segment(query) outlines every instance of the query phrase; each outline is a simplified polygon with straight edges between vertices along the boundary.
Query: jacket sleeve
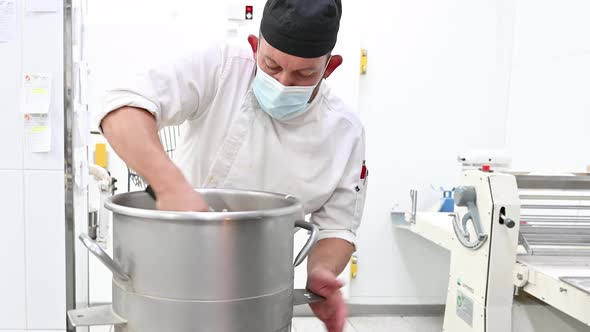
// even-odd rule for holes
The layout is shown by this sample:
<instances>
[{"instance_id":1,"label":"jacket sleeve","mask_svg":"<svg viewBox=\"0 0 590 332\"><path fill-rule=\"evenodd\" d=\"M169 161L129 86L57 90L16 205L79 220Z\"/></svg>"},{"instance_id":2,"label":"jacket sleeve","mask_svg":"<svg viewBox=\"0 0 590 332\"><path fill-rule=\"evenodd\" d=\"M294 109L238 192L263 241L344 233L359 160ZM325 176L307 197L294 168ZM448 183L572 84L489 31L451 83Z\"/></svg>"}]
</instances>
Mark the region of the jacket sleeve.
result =
<instances>
[{"instance_id":1,"label":"jacket sleeve","mask_svg":"<svg viewBox=\"0 0 590 332\"><path fill-rule=\"evenodd\" d=\"M172 61L123 78L108 88L104 100L104 105L95 116L95 123L100 129L100 123L105 116L116 109L126 106L131 106L145 109L154 115L160 128L172 125L178 125L187 120L196 118L207 110L217 91L223 70L224 56L222 47L216 46L191 53Z\"/></svg>"},{"instance_id":2,"label":"jacket sleeve","mask_svg":"<svg viewBox=\"0 0 590 332\"><path fill-rule=\"evenodd\" d=\"M368 171L365 164L365 137L363 130L355 142L343 174L334 192L325 204L318 210L313 213L311 217L311 221L320 227L320 239L329 238L340 238L355 243L357 229L359 228L363 212L366 194L368 177Z\"/></svg>"}]
</instances>

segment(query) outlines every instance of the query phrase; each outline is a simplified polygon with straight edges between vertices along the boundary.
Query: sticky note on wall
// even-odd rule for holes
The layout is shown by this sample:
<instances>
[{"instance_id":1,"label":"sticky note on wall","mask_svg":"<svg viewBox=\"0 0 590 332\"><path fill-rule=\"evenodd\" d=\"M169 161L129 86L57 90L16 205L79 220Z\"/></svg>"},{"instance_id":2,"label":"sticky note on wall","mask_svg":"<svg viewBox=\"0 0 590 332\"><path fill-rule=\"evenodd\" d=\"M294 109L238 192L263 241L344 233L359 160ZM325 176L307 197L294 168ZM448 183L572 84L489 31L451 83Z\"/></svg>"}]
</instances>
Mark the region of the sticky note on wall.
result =
<instances>
[{"instance_id":1,"label":"sticky note on wall","mask_svg":"<svg viewBox=\"0 0 590 332\"><path fill-rule=\"evenodd\" d=\"M48 114L25 114L24 118L25 122L25 135L30 152L39 153L49 152L51 149L51 133L50 120Z\"/></svg>"},{"instance_id":2,"label":"sticky note on wall","mask_svg":"<svg viewBox=\"0 0 590 332\"><path fill-rule=\"evenodd\" d=\"M58 2L55 0L29 0L26 2L27 6L27 11L32 12L57 12L58 8Z\"/></svg>"},{"instance_id":3,"label":"sticky note on wall","mask_svg":"<svg viewBox=\"0 0 590 332\"><path fill-rule=\"evenodd\" d=\"M22 109L25 114L45 114L49 113L51 101L52 74L27 74L29 73L23 75L22 96Z\"/></svg>"},{"instance_id":4,"label":"sticky note on wall","mask_svg":"<svg viewBox=\"0 0 590 332\"><path fill-rule=\"evenodd\" d=\"M107 155L106 144L102 143L97 143L95 146L95 164L102 167L106 169L107 167Z\"/></svg>"},{"instance_id":5,"label":"sticky note on wall","mask_svg":"<svg viewBox=\"0 0 590 332\"><path fill-rule=\"evenodd\" d=\"M14 40L17 34L17 8L15 0L5 0L0 2L0 43L8 42Z\"/></svg>"}]
</instances>

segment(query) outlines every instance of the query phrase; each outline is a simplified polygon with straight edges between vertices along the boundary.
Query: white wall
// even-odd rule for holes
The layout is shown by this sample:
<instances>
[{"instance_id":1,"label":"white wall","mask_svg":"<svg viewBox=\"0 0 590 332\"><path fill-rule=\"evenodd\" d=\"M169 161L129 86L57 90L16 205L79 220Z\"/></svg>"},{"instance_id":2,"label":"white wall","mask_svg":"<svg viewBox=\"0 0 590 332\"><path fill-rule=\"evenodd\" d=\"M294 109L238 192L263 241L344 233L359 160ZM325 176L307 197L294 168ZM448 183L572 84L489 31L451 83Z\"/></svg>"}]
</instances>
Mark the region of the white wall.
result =
<instances>
[{"instance_id":1,"label":"white wall","mask_svg":"<svg viewBox=\"0 0 590 332\"><path fill-rule=\"evenodd\" d=\"M590 115L590 3L582 0L455 1L394 1L380 11L374 10L377 1L366 5L362 21L369 22L364 30L362 44L369 49L369 74L361 79L360 101L368 137L368 158L371 180L365 215L360 233L359 256L359 278L353 282L352 301L358 303L442 303L446 285L447 255L430 243L392 228L388 216L389 209L397 202L402 209L409 206L407 190L412 187L421 188L422 209L435 201L436 197L429 184L453 186L459 167L455 157L469 148L507 148L513 157L513 168L525 170L583 171L590 160L587 151L590 133L586 128Z\"/></svg>"},{"instance_id":2,"label":"white wall","mask_svg":"<svg viewBox=\"0 0 590 332\"><path fill-rule=\"evenodd\" d=\"M508 131L508 145L514 156L514 166L519 169L541 169L582 172L590 162L590 154L587 147L590 142L590 133L588 126L590 117L590 2L582 0L518 0L515 34L514 63L511 76Z\"/></svg>"},{"instance_id":3,"label":"white wall","mask_svg":"<svg viewBox=\"0 0 590 332\"><path fill-rule=\"evenodd\" d=\"M0 182L5 186L0 198L0 209L3 213L0 222L2 238L0 242L0 261L2 266L0 276L0 330L64 330L66 305L65 282L64 162L63 37L63 1L57 1L58 12L41 14L25 12L22 1L16 1L17 7L16 39L0 44L0 147L2 154L0 161ZM53 82L51 91L50 120L52 133L50 153L32 153L25 135L24 118L20 106L20 88L24 72L35 73L53 73Z\"/></svg>"},{"instance_id":4,"label":"white wall","mask_svg":"<svg viewBox=\"0 0 590 332\"><path fill-rule=\"evenodd\" d=\"M370 304L435 304L444 302L448 272L448 254L429 242L393 228L389 216L390 209L397 204L402 208L409 208L409 188L419 189L419 205L424 209L436 201L440 194L430 189L431 185L452 187L458 177L459 167L455 157L471 148L499 148L504 145L507 93L511 56L513 6L510 1L456 0L451 1L419 0L415 1L372 1L365 4L362 19L365 24L362 43L368 50L368 74L360 79L360 105L367 131L367 161L370 172L370 182L363 223L360 230L358 247L359 267L358 277L352 284L352 302Z\"/></svg>"}]
</instances>

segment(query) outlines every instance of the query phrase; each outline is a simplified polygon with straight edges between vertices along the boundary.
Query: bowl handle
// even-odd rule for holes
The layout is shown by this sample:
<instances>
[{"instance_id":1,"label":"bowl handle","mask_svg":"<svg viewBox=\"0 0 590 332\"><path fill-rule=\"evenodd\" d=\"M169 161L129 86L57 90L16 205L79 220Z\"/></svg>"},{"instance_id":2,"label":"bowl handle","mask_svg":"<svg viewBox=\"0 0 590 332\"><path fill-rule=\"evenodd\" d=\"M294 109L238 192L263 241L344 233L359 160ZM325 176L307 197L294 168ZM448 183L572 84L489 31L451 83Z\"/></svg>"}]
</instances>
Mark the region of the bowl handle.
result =
<instances>
[{"instance_id":1,"label":"bowl handle","mask_svg":"<svg viewBox=\"0 0 590 332\"><path fill-rule=\"evenodd\" d=\"M301 220L297 220L299 221L295 221L295 227L303 228L311 232L309 238L301 250L296 257L294 262L294 266L299 266L303 262L310 252L316 243L318 239L319 235L319 230L317 226L311 223Z\"/></svg>"},{"instance_id":2,"label":"bowl handle","mask_svg":"<svg viewBox=\"0 0 590 332\"><path fill-rule=\"evenodd\" d=\"M123 270L120 265L113 260L97 243L90 238L87 234L81 233L79 236L80 241L86 246L88 250L98 258L116 277L123 281L128 281L131 279Z\"/></svg>"},{"instance_id":3,"label":"bowl handle","mask_svg":"<svg viewBox=\"0 0 590 332\"><path fill-rule=\"evenodd\" d=\"M323 301L326 299L325 298L314 293L306 289L294 289L293 292L293 304L294 306L298 305L314 303Z\"/></svg>"}]
</instances>

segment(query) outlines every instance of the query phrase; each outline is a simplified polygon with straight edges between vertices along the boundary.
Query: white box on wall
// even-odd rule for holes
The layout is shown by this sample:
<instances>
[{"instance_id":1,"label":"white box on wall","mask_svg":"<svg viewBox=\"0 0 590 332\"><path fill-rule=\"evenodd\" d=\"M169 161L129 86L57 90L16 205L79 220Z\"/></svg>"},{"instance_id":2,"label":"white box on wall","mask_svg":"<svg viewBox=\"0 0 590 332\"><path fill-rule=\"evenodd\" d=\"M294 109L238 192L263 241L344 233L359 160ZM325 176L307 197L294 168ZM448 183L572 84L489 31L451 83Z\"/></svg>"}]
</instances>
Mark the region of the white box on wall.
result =
<instances>
[{"instance_id":1,"label":"white box on wall","mask_svg":"<svg viewBox=\"0 0 590 332\"><path fill-rule=\"evenodd\" d=\"M241 2L230 3L228 6L227 17L230 20L253 20L255 15L259 14L254 11L253 1L247 2L243 1Z\"/></svg>"}]
</instances>

